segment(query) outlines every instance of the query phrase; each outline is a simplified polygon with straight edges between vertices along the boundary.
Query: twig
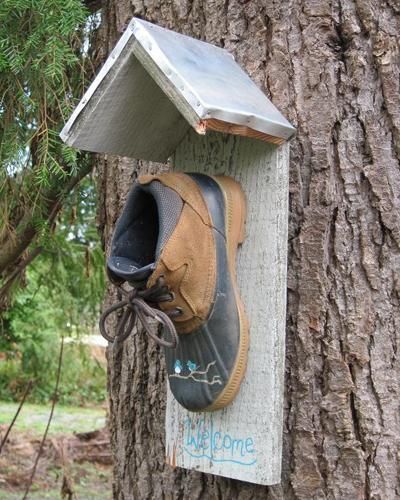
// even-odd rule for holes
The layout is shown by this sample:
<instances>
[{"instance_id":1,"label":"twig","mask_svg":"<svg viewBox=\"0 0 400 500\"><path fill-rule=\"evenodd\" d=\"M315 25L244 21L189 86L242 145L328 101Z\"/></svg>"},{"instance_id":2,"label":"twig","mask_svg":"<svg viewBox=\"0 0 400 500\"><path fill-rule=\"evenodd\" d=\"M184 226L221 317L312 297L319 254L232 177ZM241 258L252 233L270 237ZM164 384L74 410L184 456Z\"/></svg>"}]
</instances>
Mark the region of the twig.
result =
<instances>
[{"instance_id":1,"label":"twig","mask_svg":"<svg viewBox=\"0 0 400 500\"><path fill-rule=\"evenodd\" d=\"M169 378L190 379L194 380L195 382L204 383L208 385L212 385L217 384L222 385L222 382L219 375L214 375L213 380L209 381L205 379L198 379L193 376L193 373L191 373L187 375L173 374L169 375Z\"/></svg>"},{"instance_id":2,"label":"twig","mask_svg":"<svg viewBox=\"0 0 400 500\"><path fill-rule=\"evenodd\" d=\"M36 471L40 456L43 450L44 445L54 412L55 407L58 397L58 390L60 379L62 362L64 342L64 337L62 337L61 342L58 364L57 373L56 383L54 392L53 396L52 405L48 420L47 425L40 444L39 448L32 471L29 482L22 500L26 499L29 493Z\"/></svg>"},{"instance_id":3,"label":"twig","mask_svg":"<svg viewBox=\"0 0 400 500\"><path fill-rule=\"evenodd\" d=\"M71 461L68 455L67 450L65 446L65 438L58 440L53 438L49 438L60 459L60 463L63 471L63 478L61 490L61 498L68 498L68 500L77 500L77 497L74 491L73 486L73 480L71 476L70 463Z\"/></svg>"},{"instance_id":4,"label":"twig","mask_svg":"<svg viewBox=\"0 0 400 500\"><path fill-rule=\"evenodd\" d=\"M169 379L170 378L191 379L195 381L195 382L204 383L208 385L212 385L217 384L222 385L222 382L219 375L214 375L212 380L210 382L206 379L198 379L194 376L197 375L205 375L209 372L210 367L216 363L216 361L213 361L209 363L204 371L193 370L187 375L182 375L174 373L169 375Z\"/></svg>"},{"instance_id":5,"label":"twig","mask_svg":"<svg viewBox=\"0 0 400 500\"><path fill-rule=\"evenodd\" d=\"M20 412L31 389L33 384L33 380L29 380L29 381L26 388L18 408L0 444L0 455L2 450L2 449L8 438L8 436Z\"/></svg>"},{"instance_id":6,"label":"twig","mask_svg":"<svg viewBox=\"0 0 400 500\"><path fill-rule=\"evenodd\" d=\"M27 257L20 262L12 272L5 283L0 290L0 297L5 297L9 289L14 282L18 277L24 270L42 251L44 247L37 247L29 253Z\"/></svg>"},{"instance_id":7,"label":"twig","mask_svg":"<svg viewBox=\"0 0 400 500\"><path fill-rule=\"evenodd\" d=\"M195 375L199 374L200 375L207 374L211 366L215 365L216 361L215 360L209 363L204 371L196 370L191 371L191 374Z\"/></svg>"}]
</instances>

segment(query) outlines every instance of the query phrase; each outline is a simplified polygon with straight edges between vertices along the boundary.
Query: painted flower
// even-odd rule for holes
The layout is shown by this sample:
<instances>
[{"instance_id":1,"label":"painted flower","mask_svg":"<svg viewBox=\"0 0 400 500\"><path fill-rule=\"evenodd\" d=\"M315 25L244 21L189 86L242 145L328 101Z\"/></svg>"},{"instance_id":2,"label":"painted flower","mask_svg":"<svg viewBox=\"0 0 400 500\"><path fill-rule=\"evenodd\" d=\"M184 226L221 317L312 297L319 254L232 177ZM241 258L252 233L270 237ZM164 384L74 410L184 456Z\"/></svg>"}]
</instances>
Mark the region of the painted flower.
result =
<instances>
[{"instance_id":1,"label":"painted flower","mask_svg":"<svg viewBox=\"0 0 400 500\"><path fill-rule=\"evenodd\" d=\"M192 372L198 369L200 367L196 365L196 364L189 360L188 362L187 360L187 365L188 369Z\"/></svg>"},{"instance_id":2,"label":"painted flower","mask_svg":"<svg viewBox=\"0 0 400 500\"><path fill-rule=\"evenodd\" d=\"M174 370L176 374L180 374L182 370L182 364L180 360L178 359L175 361Z\"/></svg>"}]
</instances>

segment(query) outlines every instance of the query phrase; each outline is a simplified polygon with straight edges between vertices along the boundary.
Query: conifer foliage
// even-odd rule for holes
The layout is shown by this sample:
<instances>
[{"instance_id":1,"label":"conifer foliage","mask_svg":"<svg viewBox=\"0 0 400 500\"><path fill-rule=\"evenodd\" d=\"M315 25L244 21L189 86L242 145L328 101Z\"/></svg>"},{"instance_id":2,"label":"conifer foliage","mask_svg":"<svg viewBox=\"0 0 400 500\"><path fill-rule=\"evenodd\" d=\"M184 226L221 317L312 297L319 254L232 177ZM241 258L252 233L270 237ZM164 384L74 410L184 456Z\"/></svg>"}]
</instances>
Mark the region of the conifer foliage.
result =
<instances>
[{"instance_id":1,"label":"conifer foliage","mask_svg":"<svg viewBox=\"0 0 400 500\"><path fill-rule=\"evenodd\" d=\"M8 307L10 291L26 266L40 252L53 230L55 221L66 196L91 169L92 165L90 157L77 152L62 144L58 134L85 86L85 78L91 78L91 69L87 52L89 14L81 0L1 0L0 5L0 312Z\"/></svg>"}]
</instances>

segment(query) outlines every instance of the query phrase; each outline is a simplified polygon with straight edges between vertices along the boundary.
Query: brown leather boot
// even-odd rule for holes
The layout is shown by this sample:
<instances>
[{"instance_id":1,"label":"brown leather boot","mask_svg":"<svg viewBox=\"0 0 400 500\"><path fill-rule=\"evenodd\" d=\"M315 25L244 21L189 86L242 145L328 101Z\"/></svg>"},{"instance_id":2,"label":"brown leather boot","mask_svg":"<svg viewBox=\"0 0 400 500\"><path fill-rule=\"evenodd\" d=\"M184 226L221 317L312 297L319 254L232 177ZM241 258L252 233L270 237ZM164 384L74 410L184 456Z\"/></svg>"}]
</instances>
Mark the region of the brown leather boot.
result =
<instances>
[{"instance_id":1,"label":"brown leather boot","mask_svg":"<svg viewBox=\"0 0 400 500\"><path fill-rule=\"evenodd\" d=\"M123 212L116 225L110 256L107 263L109 276L126 298L103 313L100 323L102 333L108 340L125 339L130 333L138 317L149 335L164 346L169 383L174 396L186 409L194 411L209 411L223 408L231 402L237 393L246 368L248 344L248 325L236 283L235 261L237 246L243 241L246 209L244 195L238 183L229 177L212 177L199 174L167 173L154 176L141 176L131 190ZM111 338L104 329L107 316L119 308L125 308L117 329L116 337ZM154 319L162 325L162 336L157 336L147 319ZM125 282L130 283L131 289L121 286Z\"/></svg>"}]
</instances>

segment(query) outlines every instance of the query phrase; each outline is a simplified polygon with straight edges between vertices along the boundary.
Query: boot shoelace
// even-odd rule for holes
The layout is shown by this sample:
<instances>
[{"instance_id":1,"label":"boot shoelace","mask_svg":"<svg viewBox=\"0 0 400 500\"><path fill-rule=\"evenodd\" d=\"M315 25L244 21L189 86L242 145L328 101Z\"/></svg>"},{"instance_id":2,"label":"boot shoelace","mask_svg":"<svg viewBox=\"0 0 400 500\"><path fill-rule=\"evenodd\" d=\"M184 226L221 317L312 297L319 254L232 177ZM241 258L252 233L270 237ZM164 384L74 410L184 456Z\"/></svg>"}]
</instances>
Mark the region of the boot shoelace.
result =
<instances>
[{"instance_id":1,"label":"boot shoelace","mask_svg":"<svg viewBox=\"0 0 400 500\"><path fill-rule=\"evenodd\" d=\"M124 341L133 331L133 329L139 319L146 333L158 344L169 348L176 348L179 342L178 335L175 327L171 319L182 314L182 310L178 307L169 311L163 311L155 307L156 303L170 301L174 299L174 294L164 285L164 279L161 275L154 286L147 289L141 289L133 288L129 291L124 289L121 285L114 284L125 298L111 306L103 312L100 318L99 325L100 331L103 337L110 342L114 342L115 340ZM111 337L108 333L106 327L106 320L110 314L121 309L124 311L117 324L115 336ZM153 320L157 321L167 335L167 336L173 340L169 341L155 334L149 320Z\"/></svg>"}]
</instances>

